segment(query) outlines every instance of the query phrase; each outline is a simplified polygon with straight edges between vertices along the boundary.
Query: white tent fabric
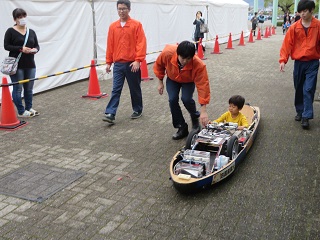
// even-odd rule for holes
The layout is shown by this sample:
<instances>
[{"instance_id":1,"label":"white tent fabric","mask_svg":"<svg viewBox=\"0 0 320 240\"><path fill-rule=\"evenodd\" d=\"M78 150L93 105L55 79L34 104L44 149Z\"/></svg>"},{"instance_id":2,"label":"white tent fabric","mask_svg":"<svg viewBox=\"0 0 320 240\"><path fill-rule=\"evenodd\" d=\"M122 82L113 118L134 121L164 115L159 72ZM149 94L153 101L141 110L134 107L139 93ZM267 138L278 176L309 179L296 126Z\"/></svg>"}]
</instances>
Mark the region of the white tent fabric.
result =
<instances>
[{"instance_id":1,"label":"white tent fabric","mask_svg":"<svg viewBox=\"0 0 320 240\"><path fill-rule=\"evenodd\" d=\"M0 31L2 40L0 43L0 61L9 53L3 49L3 40L5 32L8 28L13 26L14 22L12 16L12 11L18 7L25 9L28 15L27 26L35 31L37 35L40 47L40 51L35 55L35 59L37 67L36 77L57 73L90 64L93 54L93 46L92 15L92 10L90 5L87 0L52 1L44 1L35 0L31 1L0 1ZM88 77L89 73L89 69L85 69L76 72L48 78L39 81L35 81L34 89L34 93L40 92ZM8 75L8 82L12 82Z\"/></svg>"},{"instance_id":2,"label":"white tent fabric","mask_svg":"<svg viewBox=\"0 0 320 240\"><path fill-rule=\"evenodd\" d=\"M194 30L193 22L195 18L195 15L198 10L202 11L204 19L208 24L210 32L206 34L205 38L213 41L218 34L220 43L227 42L229 33L235 34L234 39L239 39L242 30L248 36L248 29L247 18L249 5L241 0L161 0L131 0L132 3L130 15L134 18L142 22L147 38L147 62L153 62L159 53L151 54L150 53L161 51L166 44L174 44L181 41L188 40L192 41L192 37ZM96 17L98 58L99 61L105 61L106 37L110 23L118 19L115 1L95 0L95 10L99 18Z\"/></svg>"},{"instance_id":3,"label":"white tent fabric","mask_svg":"<svg viewBox=\"0 0 320 240\"><path fill-rule=\"evenodd\" d=\"M3 49L3 39L6 29L14 25L11 13L15 8L20 7L26 10L28 15L28 26L36 31L40 47L40 51L35 57L37 68L36 77L52 74L88 65L95 56L95 48L98 62L105 62L106 40L109 25L119 18L116 9L116 0L7 0L2 0L0 4L0 31L2 38L0 45L0 61L9 53ZM247 20L248 4L241 0L132 0L130 16L142 22L147 39L147 62L153 62L166 44L173 44L186 40L191 40L194 29L193 21L198 10L203 11L203 16L208 22L210 31L205 38L212 41L218 34L220 43L226 42L229 33L234 34L233 40L239 39L241 31L248 33ZM34 94L89 77L89 68L74 72L35 81Z\"/></svg>"}]
</instances>

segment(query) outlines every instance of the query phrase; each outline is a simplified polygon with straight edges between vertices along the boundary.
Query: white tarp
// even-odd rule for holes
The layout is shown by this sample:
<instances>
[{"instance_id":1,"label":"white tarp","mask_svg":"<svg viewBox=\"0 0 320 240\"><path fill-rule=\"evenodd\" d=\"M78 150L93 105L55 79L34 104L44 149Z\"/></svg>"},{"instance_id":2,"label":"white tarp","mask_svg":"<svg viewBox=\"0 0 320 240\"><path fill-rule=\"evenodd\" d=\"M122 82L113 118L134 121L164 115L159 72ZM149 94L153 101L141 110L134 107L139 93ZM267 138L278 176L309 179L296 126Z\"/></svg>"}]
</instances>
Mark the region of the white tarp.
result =
<instances>
[{"instance_id":1,"label":"white tarp","mask_svg":"<svg viewBox=\"0 0 320 240\"><path fill-rule=\"evenodd\" d=\"M6 30L14 24L12 17L13 9L20 7L26 10L28 15L28 27L32 28L37 34L40 47L40 51L35 57L37 68L36 77L52 74L88 65L94 57L94 32L96 33L97 62L105 62L106 40L109 25L119 18L116 9L116 0L93 0L93 4L88 0L0 0L0 33L2 37L0 44L0 62L9 53L3 49L3 38ZM166 44L178 43L184 40L191 40L194 28L193 21L198 10L203 11L203 16L208 22L210 31L205 39L214 39L218 34L220 43L226 42L228 33L234 34L233 40L239 39L241 31L248 33L247 20L248 4L241 0L132 0L130 16L142 22L147 38L147 62L153 61ZM35 81L34 93L40 92L89 77L89 68L78 71ZM95 24L94 28L92 5L94 6Z\"/></svg>"},{"instance_id":2,"label":"white tarp","mask_svg":"<svg viewBox=\"0 0 320 240\"><path fill-rule=\"evenodd\" d=\"M202 11L204 17L209 26L209 33L204 37L209 40L214 40L217 34L219 37L219 44L227 42L229 33L233 34L233 40L240 38L241 30L248 36L248 27L247 18L249 5L241 0L156 0L132 0L131 10L130 15L134 18L142 22L147 38L147 62L153 62L159 53L151 54L150 53L161 51L166 44L174 44L186 40L192 41L192 37L194 30L193 22L197 11ZM97 18L96 16L98 59L100 61L105 61L106 36L109 24L119 18L116 9L116 0L112 1L100 0L95 0L95 7Z\"/></svg>"},{"instance_id":3,"label":"white tarp","mask_svg":"<svg viewBox=\"0 0 320 240\"><path fill-rule=\"evenodd\" d=\"M1 36L0 49L0 62L9 53L3 49L3 40L6 29L14 25L12 12L15 8L20 7L27 11L27 26L35 31L37 35L40 47L40 51L35 55L35 59L37 68L36 77L62 72L70 69L84 66L89 64L93 56L93 42L92 11L91 6L87 0L49 1L31 0L18 1L0 0L0 32ZM77 71L36 81L35 80L34 93L40 92L89 77L89 68L86 69ZM7 76L9 83L11 77Z\"/></svg>"}]
</instances>

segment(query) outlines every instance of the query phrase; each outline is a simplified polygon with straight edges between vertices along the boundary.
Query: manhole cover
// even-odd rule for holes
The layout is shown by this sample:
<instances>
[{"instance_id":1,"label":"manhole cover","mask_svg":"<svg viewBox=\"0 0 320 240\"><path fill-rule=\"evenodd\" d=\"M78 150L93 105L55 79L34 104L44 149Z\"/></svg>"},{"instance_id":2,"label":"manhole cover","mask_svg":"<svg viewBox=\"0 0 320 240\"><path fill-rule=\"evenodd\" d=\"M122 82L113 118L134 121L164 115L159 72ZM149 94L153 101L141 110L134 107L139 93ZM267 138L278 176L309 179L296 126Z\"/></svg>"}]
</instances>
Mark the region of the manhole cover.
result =
<instances>
[{"instance_id":1,"label":"manhole cover","mask_svg":"<svg viewBox=\"0 0 320 240\"><path fill-rule=\"evenodd\" d=\"M57 192L61 190L76 180L85 175L85 172L68 169L60 168L43 164L31 163L12 172L0 177L0 194L8 195L32 201L38 202L42 202Z\"/></svg>"}]
</instances>

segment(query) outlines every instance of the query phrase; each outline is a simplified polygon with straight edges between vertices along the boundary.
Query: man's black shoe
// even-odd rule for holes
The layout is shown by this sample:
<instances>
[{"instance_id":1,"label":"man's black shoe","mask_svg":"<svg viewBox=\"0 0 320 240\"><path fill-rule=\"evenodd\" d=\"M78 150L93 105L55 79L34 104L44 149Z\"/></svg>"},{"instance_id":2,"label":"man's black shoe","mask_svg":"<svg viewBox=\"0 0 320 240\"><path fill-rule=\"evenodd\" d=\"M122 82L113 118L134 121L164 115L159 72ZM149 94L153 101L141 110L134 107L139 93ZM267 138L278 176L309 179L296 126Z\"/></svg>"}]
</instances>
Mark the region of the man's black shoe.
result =
<instances>
[{"instance_id":1,"label":"man's black shoe","mask_svg":"<svg viewBox=\"0 0 320 240\"><path fill-rule=\"evenodd\" d=\"M302 117L302 115L301 114L297 114L295 117L295 121L301 121Z\"/></svg>"},{"instance_id":2,"label":"man's black shoe","mask_svg":"<svg viewBox=\"0 0 320 240\"><path fill-rule=\"evenodd\" d=\"M201 129L200 125L199 120L198 118L191 119L192 121L192 128L195 129L199 129L200 130Z\"/></svg>"},{"instance_id":3,"label":"man's black shoe","mask_svg":"<svg viewBox=\"0 0 320 240\"><path fill-rule=\"evenodd\" d=\"M133 112L132 116L131 114L131 119L136 119L141 117L142 116L142 112Z\"/></svg>"},{"instance_id":4,"label":"man's black shoe","mask_svg":"<svg viewBox=\"0 0 320 240\"><path fill-rule=\"evenodd\" d=\"M301 123L302 128L305 129L309 129L309 119L305 118L302 118Z\"/></svg>"},{"instance_id":5,"label":"man's black shoe","mask_svg":"<svg viewBox=\"0 0 320 240\"><path fill-rule=\"evenodd\" d=\"M189 133L188 130L188 126L186 123L184 127L180 127L177 132L178 133L175 133L172 137L173 140L178 140L186 137L186 135L187 137Z\"/></svg>"},{"instance_id":6,"label":"man's black shoe","mask_svg":"<svg viewBox=\"0 0 320 240\"><path fill-rule=\"evenodd\" d=\"M104 121L109 122L107 123L112 123L113 124L115 119L115 115L113 114L104 114L103 118L101 119Z\"/></svg>"}]
</instances>

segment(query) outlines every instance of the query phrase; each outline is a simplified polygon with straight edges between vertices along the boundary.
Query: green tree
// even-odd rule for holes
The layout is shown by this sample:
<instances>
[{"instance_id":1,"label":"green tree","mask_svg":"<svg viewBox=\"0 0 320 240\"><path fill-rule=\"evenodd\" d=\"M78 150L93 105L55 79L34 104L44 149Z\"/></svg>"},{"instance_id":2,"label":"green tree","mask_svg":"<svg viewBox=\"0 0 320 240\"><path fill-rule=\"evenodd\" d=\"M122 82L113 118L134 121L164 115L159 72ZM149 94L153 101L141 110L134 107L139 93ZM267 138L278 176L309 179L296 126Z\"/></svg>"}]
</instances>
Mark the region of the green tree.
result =
<instances>
[{"instance_id":1,"label":"green tree","mask_svg":"<svg viewBox=\"0 0 320 240\"><path fill-rule=\"evenodd\" d=\"M278 0L278 6L281 10L283 13L290 12L288 13L293 13L294 9L294 0ZM264 0L264 5L265 7L270 5L271 4L272 6L273 0Z\"/></svg>"},{"instance_id":2,"label":"green tree","mask_svg":"<svg viewBox=\"0 0 320 240\"><path fill-rule=\"evenodd\" d=\"M290 12L288 13L293 13L294 11L294 0L278 0L278 6L281 10L283 13ZM273 1L274 0L264 0L264 6L266 7L270 5L272 5ZM315 0L316 6L314 12L317 13L318 13L319 9L319 0Z\"/></svg>"}]
</instances>

